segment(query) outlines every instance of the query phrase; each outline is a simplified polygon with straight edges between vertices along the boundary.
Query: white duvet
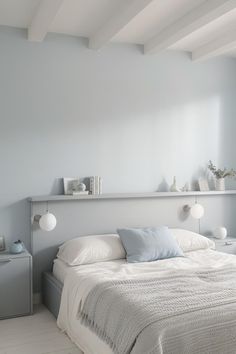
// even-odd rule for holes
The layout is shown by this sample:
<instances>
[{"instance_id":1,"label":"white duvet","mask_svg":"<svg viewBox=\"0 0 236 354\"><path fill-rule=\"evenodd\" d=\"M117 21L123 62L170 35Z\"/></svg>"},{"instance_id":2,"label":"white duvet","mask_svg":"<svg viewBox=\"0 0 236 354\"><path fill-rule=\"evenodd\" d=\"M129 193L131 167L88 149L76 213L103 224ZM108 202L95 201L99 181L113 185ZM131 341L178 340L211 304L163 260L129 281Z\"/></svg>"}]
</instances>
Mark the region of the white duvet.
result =
<instances>
[{"instance_id":1,"label":"white duvet","mask_svg":"<svg viewBox=\"0 0 236 354\"><path fill-rule=\"evenodd\" d=\"M236 267L236 257L234 256L208 249L186 253L186 258L173 258L154 262L138 263L128 263L124 260L91 264L77 267L70 267L68 271L65 279L61 302L60 310L58 318L58 326L69 335L70 338L83 350L85 354L111 354L112 352L108 345L104 343L94 334L86 328L81 325L78 316L78 310L82 307L87 296L91 289L99 282L112 279L128 279L142 275L149 276L157 272L161 276L174 270L181 273L186 270L195 269L199 270L206 267L213 268L218 268L226 265Z\"/></svg>"}]
</instances>

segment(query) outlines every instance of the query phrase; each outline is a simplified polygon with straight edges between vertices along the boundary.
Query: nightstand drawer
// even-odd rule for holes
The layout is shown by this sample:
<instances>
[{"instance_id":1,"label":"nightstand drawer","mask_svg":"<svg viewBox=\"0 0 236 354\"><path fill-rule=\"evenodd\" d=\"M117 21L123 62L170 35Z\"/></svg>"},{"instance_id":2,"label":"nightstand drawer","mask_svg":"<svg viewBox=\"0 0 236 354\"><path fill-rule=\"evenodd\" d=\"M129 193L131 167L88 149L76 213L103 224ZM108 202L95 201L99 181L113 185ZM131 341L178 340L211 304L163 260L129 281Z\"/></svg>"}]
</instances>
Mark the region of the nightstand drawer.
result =
<instances>
[{"instance_id":1,"label":"nightstand drawer","mask_svg":"<svg viewBox=\"0 0 236 354\"><path fill-rule=\"evenodd\" d=\"M31 257L14 258L9 255L0 259L0 318L9 317L28 314L31 312Z\"/></svg>"}]
</instances>

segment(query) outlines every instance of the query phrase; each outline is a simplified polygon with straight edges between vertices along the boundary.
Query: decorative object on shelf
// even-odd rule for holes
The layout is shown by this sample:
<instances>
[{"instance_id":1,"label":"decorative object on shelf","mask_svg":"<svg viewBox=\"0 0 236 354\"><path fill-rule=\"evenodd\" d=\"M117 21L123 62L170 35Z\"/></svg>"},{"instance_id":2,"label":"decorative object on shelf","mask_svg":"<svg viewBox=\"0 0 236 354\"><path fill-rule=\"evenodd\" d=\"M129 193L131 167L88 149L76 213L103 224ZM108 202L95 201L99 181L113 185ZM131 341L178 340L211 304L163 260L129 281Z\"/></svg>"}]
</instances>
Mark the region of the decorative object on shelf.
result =
<instances>
[{"instance_id":1,"label":"decorative object on shelf","mask_svg":"<svg viewBox=\"0 0 236 354\"><path fill-rule=\"evenodd\" d=\"M181 189L182 192L188 192L190 189L189 183L187 181L185 184Z\"/></svg>"},{"instance_id":2,"label":"decorative object on shelf","mask_svg":"<svg viewBox=\"0 0 236 354\"><path fill-rule=\"evenodd\" d=\"M89 191L73 191L73 194L71 195L75 196L88 195L89 193Z\"/></svg>"},{"instance_id":3,"label":"decorative object on shelf","mask_svg":"<svg viewBox=\"0 0 236 354\"><path fill-rule=\"evenodd\" d=\"M102 178L99 176L94 176L90 177L90 192L92 195L101 194L102 194Z\"/></svg>"},{"instance_id":4,"label":"decorative object on shelf","mask_svg":"<svg viewBox=\"0 0 236 354\"><path fill-rule=\"evenodd\" d=\"M214 231L213 235L218 239L225 239L227 236L227 229L224 227L217 227Z\"/></svg>"},{"instance_id":5,"label":"decorative object on shelf","mask_svg":"<svg viewBox=\"0 0 236 354\"><path fill-rule=\"evenodd\" d=\"M77 187L78 192L85 192L86 190L86 185L83 183L79 183L78 185L78 189Z\"/></svg>"},{"instance_id":6,"label":"decorative object on shelf","mask_svg":"<svg viewBox=\"0 0 236 354\"><path fill-rule=\"evenodd\" d=\"M16 241L10 246L10 253L14 254L18 254L22 253L25 249L24 243L20 240Z\"/></svg>"},{"instance_id":7,"label":"decorative object on shelf","mask_svg":"<svg viewBox=\"0 0 236 354\"><path fill-rule=\"evenodd\" d=\"M48 209L48 201L47 204L46 213L42 215L37 215L33 216L32 220L32 224L37 223L42 230L45 231L51 231L55 228L57 224L57 220L54 214L50 213Z\"/></svg>"},{"instance_id":8,"label":"decorative object on shelf","mask_svg":"<svg viewBox=\"0 0 236 354\"><path fill-rule=\"evenodd\" d=\"M173 183L170 187L170 191L173 192L179 192L181 191L177 188L176 181L176 176L174 176L173 179Z\"/></svg>"},{"instance_id":9,"label":"decorative object on shelf","mask_svg":"<svg viewBox=\"0 0 236 354\"><path fill-rule=\"evenodd\" d=\"M218 178L220 179L216 179L215 182L215 189L219 191L225 191L225 179L223 178Z\"/></svg>"},{"instance_id":10,"label":"decorative object on shelf","mask_svg":"<svg viewBox=\"0 0 236 354\"><path fill-rule=\"evenodd\" d=\"M215 188L216 190L220 191L224 191L225 189L225 179L226 177L230 177L231 178L236 177L236 170L232 169L228 170L225 168L223 170L221 169L217 169L215 165L214 166L212 162L210 159L208 166L209 169L215 177L216 178L215 183L216 183Z\"/></svg>"},{"instance_id":11,"label":"decorative object on shelf","mask_svg":"<svg viewBox=\"0 0 236 354\"><path fill-rule=\"evenodd\" d=\"M89 191L86 191L86 185L83 183L78 183L77 186L74 182L74 187L75 187L72 194L75 196L82 195L88 195L89 193Z\"/></svg>"},{"instance_id":12,"label":"decorative object on shelf","mask_svg":"<svg viewBox=\"0 0 236 354\"><path fill-rule=\"evenodd\" d=\"M202 178L202 177L198 179L199 189L201 191L207 191L211 190L209 188L208 180L206 178Z\"/></svg>"},{"instance_id":13,"label":"decorative object on shelf","mask_svg":"<svg viewBox=\"0 0 236 354\"><path fill-rule=\"evenodd\" d=\"M79 178L73 177L75 178L63 178L64 190L64 194L67 195L72 195L74 190L75 191L76 191L78 187L79 183L80 185Z\"/></svg>"},{"instance_id":14,"label":"decorative object on shelf","mask_svg":"<svg viewBox=\"0 0 236 354\"><path fill-rule=\"evenodd\" d=\"M0 251L4 251L5 249L5 240L4 236L0 236Z\"/></svg>"}]
</instances>

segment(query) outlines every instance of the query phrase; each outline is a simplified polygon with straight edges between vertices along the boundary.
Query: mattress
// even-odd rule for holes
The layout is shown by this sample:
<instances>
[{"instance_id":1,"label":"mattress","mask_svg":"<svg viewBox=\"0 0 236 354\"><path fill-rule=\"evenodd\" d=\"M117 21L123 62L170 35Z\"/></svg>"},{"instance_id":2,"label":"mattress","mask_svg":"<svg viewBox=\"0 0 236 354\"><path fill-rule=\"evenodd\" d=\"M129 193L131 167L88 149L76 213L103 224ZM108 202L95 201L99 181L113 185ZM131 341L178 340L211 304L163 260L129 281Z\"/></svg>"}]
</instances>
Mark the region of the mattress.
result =
<instances>
[{"instance_id":1,"label":"mattress","mask_svg":"<svg viewBox=\"0 0 236 354\"><path fill-rule=\"evenodd\" d=\"M55 278L63 284L64 284L64 282L67 272L70 267L65 263L59 259L55 259L53 265L53 270L52 272Z\"/></svg>"},{"instance_id":2,"label":"mattress","mask_svg":"<svg viewBox=\"0 0 236 354\"><path fill-rule=\"evenodd\" d=\"M62 264L58 261L55 262L54 273L57 278L59 277L65 283L62 296L61 306L58 319L58 326L69 335L70 338L83 350L85 354L111 354L112 351L107 344L100 339L90 330L82 325L78 318L78 310L83 304L91 289L96 284L105 277L107 279L125 279L131 277L139 277L141 273L151 277L157 268L161 271L178 271L182 272L186 270L204 267L205 268L209 267L217 269L222 266L236 266L236 257L232 255L228 255L212 250L199 250L201 251L188 252L187 257L175 258L154 262L127 264L125 260L99 263L74 267L68 267Z\"/></svg>"}]
</instances>

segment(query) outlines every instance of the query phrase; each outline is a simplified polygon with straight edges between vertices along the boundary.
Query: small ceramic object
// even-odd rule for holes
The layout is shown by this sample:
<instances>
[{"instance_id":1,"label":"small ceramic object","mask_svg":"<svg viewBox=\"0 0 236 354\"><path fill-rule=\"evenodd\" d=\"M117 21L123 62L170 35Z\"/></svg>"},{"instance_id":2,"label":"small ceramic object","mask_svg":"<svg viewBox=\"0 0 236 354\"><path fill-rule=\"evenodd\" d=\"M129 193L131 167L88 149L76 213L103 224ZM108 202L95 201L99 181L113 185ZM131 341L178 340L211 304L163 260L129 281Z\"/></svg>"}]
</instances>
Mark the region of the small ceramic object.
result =
<instances>
[{"instance_id":1,"label":"small ceramic object","mask_svg":"<svg viewBox=\"0 0 236 354\"><path fill-rule=\"evenodd\" d=\"M22 242L19 240L15 242L10 246L10 252L13 254L18 254L23 252L25 248L23 242Z\"/></svg>"},{"instance_id":2,"label":"small ceramic object","mask_svg":"<svg viewBox=\"0 0 236 354\"><path fill-rule=\"evenodd\" d=\"M225 178L217 178L215 182L215 189L218 191L225 191Z\"/></svg>"},{"instance_id":3,"label":"small ceramic object","mask_svg":"<svg viewBox=\"0 0 236 354\"><path fill-rule=\"evenodd\" d=\"M214 231L214 236L218 239L225 239L227 236L227 229L224 227L217 227Z\"/></svg>"},{"instance_id":4,"label":"small ceramic object","mask_svg":"<svg viewBox=\"0 0 236 354\"><path fill-rule=\"evenodd\" d=\"M177 187L176 182L176 178L174 175L173 182L173 183L170 187L170 191L173 192L180 192L180 191Z\"/></svg>"},{"instance_id":5,"label":"small ceramic object","mask_svg":"<svg viewBox=\"0 0 236 354\"><path fill-rule=\"evenodd\" d=\"M82 192L86 191L86 185L83 183L79 183L78 186L77 190L80 192Z\"/></svg>"},{"instance_id":6,"label":"small ceramic object","mask_svg":"<svg viewBox=\"0 0 236 354\"><path fill-rule=\"evenodd\" d=\"M181 190L184 192L188 192L190 188L189 185L189 184L187 181L184 186L183 186Z\"/></svg>"}]
</instances>

